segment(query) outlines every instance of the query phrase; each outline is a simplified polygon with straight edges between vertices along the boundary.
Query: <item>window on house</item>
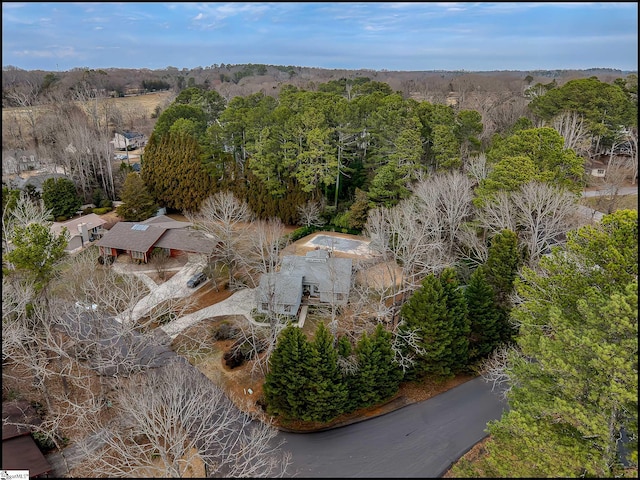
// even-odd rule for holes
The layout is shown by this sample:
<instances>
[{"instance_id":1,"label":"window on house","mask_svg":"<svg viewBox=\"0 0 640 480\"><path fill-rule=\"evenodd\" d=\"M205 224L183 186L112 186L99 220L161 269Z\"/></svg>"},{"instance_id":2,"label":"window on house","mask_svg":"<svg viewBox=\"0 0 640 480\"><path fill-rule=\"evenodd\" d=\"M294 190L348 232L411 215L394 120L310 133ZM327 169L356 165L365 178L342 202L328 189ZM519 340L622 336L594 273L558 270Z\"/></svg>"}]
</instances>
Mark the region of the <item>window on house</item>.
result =
<instances>
[{"instance_id":1,"label":"window on house","mask_svg":"<svg viewBox=\"0 0 640 480\"><path fill-rule=\"evenodd\" d=\"M342 293L336 293L336 300L339 301L345 300L344 299L344 294Z\"/></svg>"},{"instance_id":2,"label":"window on house","mask_svg":"<svg viewBox=\"0 0 640 480\"><path fill-rule=\"evenodd\" d=\"M268 310L268 303L264 302L266 303L261 303L261 309L264 311Z\"/></svg>"},{"instance_id":3,"label":"window on house","mask_svg":"<svg viewBox=\"0 0 640 480\"><path fill-rule=\"evenodd\" d=\"M144 252L132 251L131 250L131 254L132 258L139 259L144 259Z\"/></svg>"},{"instance_id":4,"label":"window on house","mask_svg":"<svg viewBox=\"0 0 640 480\"><path fill-rule=\"evenodd\" d=\"M283 311L286 313L291 313L292 308L291 305L284 305L283 307Z\"/></svg>"},{"instance_id":5,"label":"window on house","mask_svg":"<svg viewBox=\"0 0 640 480\"><path fill-rule=\"evenodd\" d=\"M598 175L604 175L605 173L605 169L598 169L597 172Z\"/></svg>"}]
</instances>

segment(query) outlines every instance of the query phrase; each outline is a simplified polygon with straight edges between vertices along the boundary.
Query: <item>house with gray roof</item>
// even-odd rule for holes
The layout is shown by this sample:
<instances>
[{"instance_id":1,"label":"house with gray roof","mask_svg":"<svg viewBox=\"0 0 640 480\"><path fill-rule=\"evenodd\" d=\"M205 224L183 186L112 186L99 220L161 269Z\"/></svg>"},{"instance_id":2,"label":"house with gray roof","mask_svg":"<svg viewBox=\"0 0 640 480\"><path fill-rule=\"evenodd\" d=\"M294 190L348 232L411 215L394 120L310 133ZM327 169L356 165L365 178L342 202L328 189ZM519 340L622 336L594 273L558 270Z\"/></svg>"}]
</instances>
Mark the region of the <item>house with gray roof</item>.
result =
<instances>
[{"instance_id":1,"label":"house with gray roof","mask_svg":"<svg viewBox=\"0 0 640 480\"><path fill-rule=\"evenodd\" d=\"M124 130L126 131L115 132L114 139L110 141L114 146L115 149L121 150L134 149L142 147L146 145L147 139L145 135L141 133L137 132L130 131Z\"/></svg>"},{"instance_id":2,"label":"house with gray roof","mask_svg":"<svg viewBox=\"0 0 640 480\"><path fill-rule=\"evenodd\" d=\"M69 234L67 247L65 249L67 252L72 253L77 251L88 245L92 242L100 238L106 231L103 227L107 222L98 215L92 213L64 222L53 222L50 228L51 232L58 236L65 227Z\"/></svg>"},{"instance_id":3,"label":"house with gray roof","mask_svg":"<svg viewBox=\"0 0 640 480\"><path fill-rule=\"evenodd\" d=\"M332 256L328 250L318 249L309 252L304 256L288 255L283 258L280 271L262 275L256 294L257 307L258 313L273 313L296 316L302 304L326 304L343 305L347 303L351 285L352 269L352 259Z\"/></svg>"},{"instance_id":4,"label":"house with gray roof","mask_svg":"<svg viewBox=\"0 0 640 480\"><path fill-rule=\"evenodd\" d=\"M96 244L100 250L100 255L104 257L116 257L121 254L129 254L132 259L141 263L148 263L152 252L156 248L163 248L168 255L173 257L185 253L195 253L212 255L216 242L202 232L190 228L191 223L177 221L162 215L140 222L117 222Z\"/></svg>"}]
</instances>

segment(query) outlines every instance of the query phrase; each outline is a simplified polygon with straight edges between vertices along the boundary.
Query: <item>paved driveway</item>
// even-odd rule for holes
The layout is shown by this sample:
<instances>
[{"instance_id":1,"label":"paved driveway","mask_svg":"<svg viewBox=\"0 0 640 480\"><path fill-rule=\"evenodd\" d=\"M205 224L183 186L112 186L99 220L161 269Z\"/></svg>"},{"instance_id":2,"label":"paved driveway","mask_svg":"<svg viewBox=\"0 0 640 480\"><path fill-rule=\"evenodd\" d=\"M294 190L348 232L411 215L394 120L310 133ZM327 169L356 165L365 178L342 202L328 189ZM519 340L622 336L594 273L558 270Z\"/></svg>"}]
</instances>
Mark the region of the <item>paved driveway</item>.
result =
<instances>
[{"instance_id":1,"label":"paved driveway","mask_svg":"<svg viewBox=\"0 0 640 480\"><path fill-rule=\"evenodd\" d=\"M255 289L249 289L247 288L236 292L228 298L215 304L174 320L166 324L161 327L169 337L174 338L184 329L206 318L225 315L244 315L249 321L253 321L251 314L251 310L255 305Z\"/></svg>"},{"instance_id":2,"label":"paved driveway","mask_svg":"<svg viewBox=\"0 0 640 480\"><path fill-rule=\"evenodd\" d=\"M135 275L142 279L150 288L150 293L139 301L130 311L126 311L116 317L117 322L125 318L136 321L149 312L153 307L166 300L173 298L183 298L192 294L196 289L189 288L186 284L188 279L195 273L204 267L204 260L200 257L195 257L187 262L183 267L168 280L160 285L158 285L145 274L145 270L135 270L127 271L127 267L118 266L121 272ZM149 270L150 273L155 270Z\"/></svg>"}]
</instances>

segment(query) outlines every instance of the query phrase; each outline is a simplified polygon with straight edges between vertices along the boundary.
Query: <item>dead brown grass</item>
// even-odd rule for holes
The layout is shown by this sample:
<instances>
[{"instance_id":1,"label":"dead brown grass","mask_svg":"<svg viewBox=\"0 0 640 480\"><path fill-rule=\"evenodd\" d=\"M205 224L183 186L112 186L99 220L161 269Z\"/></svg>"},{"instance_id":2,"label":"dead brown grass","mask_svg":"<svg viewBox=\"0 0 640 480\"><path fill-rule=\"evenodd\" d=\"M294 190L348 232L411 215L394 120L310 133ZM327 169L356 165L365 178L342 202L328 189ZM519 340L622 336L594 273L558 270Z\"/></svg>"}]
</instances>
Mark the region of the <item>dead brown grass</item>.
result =
<instances>
[{"instance_id":1,"label":"dead brown grass","mask_svg":"<svg viewBox=\"0 0 640 480\"><path fill-rule=\"evenodd\" d=\"M137 118L150 118L158 105L162 107L170 100L174 94L170 91L162 91L141 95L113 98L102 98L98 99L98 108L107 103L126 113L134 113ZM3 122L13 121L16 119L21 122L27 122L28 109L21 107L10 107L2 109L2 118ZM45 105L38 105L31 108L36 113L36 118L49 110L49 106ZM89 111L87 102L75 102L86 111Z\"/></svg>"}]
</instances>

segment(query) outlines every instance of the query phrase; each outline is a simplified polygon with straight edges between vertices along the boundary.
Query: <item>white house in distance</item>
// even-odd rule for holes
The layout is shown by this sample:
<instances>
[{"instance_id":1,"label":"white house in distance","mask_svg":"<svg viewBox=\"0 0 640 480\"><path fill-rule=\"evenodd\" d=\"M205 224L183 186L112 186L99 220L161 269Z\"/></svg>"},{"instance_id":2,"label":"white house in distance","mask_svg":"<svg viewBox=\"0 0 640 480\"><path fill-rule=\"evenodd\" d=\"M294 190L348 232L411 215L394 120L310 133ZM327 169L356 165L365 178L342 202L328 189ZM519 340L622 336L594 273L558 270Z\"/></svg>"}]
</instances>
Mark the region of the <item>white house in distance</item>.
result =
<instances>
[{"instance_id":1,"label":"white house in distance","mask_svg":"<svg viewBox=\"0 0 640 480\"><path fill-rule=\"evenodd\" d=\"M146 145L147 139L145 135L141 133L137 132L127 131L123 131L114 133L114 138L111 142L114 146L115 149L120 150L135 149L140 148Z\"/></svg>"}]
</instances>

